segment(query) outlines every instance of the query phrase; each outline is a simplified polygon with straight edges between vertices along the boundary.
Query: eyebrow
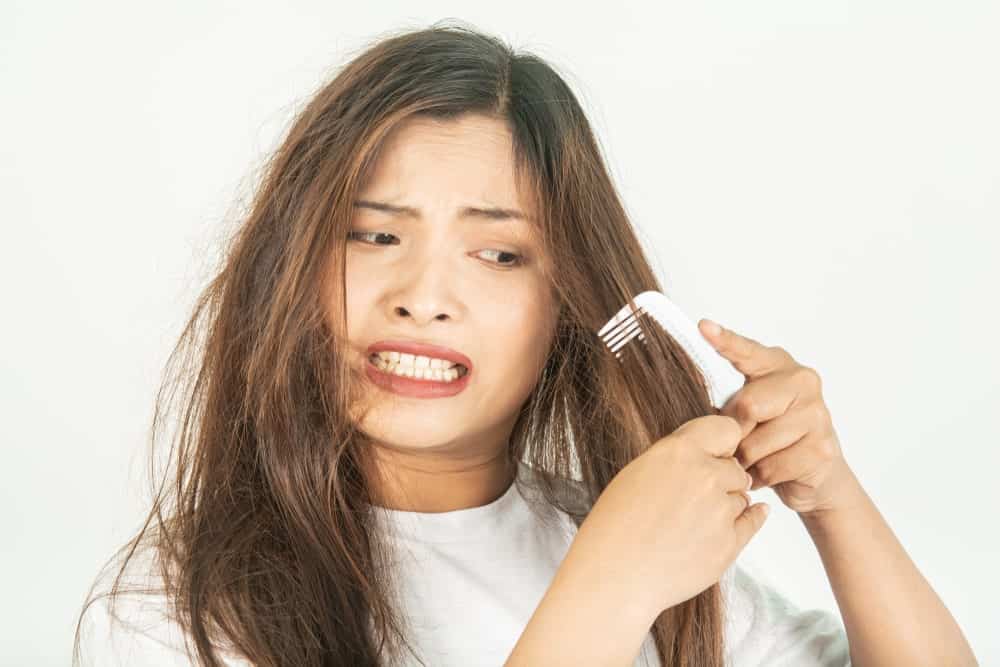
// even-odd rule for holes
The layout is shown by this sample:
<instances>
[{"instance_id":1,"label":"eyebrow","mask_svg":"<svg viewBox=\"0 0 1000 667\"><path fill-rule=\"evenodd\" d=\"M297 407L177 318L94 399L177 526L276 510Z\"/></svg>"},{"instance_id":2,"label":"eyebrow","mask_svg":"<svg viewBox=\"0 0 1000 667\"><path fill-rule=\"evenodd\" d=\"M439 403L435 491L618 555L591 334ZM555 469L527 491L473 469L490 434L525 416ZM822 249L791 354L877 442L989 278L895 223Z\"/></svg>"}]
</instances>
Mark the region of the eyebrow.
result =
<instances>
[{"instance_id":1,"label":"eyebrow","mask_svg":"<svg viewBox=\"0 0 1000 667\"><path fill-rule=\"evenodd\" d=\"M461 209L459 216L465 218L476 218L487 221L529 220L528 216L516 209L501 208L495 207L486 208L469 206ZM420 211L412 207L393 205L383 202L368 200L358 200L353 203L355 207L372 209L396 215L402 214L419 219L421 215Z\"/></svg>"}]
</instances>

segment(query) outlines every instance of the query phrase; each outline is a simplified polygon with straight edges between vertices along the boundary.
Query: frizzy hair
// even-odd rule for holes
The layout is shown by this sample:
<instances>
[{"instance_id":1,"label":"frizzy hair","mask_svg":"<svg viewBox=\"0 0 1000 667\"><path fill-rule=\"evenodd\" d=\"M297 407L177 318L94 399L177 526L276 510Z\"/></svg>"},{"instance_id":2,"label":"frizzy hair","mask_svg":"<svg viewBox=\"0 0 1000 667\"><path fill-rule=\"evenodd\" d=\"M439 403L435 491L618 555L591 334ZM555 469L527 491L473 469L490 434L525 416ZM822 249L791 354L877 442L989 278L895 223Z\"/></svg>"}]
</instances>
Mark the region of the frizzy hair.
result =
<instances>
[{"instance_id":1,"label":"frizzy hair","mask_svg":"<svg viewBox=\"0 0 1000 667\"><path fill-rule=\"evenodd\" d=\"M205 667L221 665L227 651L260 666L388 665L408 648L405 625L391 593L393 570L385 565L389 549L373 526L370 451L351 417L361 393L345 338L344 262L352 202L390 131L409 118L422 117L443 121L474 113L503 121L513 136L515 174L534 205L537 235L547 259L545 274L559 309L551 350L510 435L507 464L523 461L542 474L544 498L581 523L590 505L623 467L686 421L714 412L702 376L677 343L664 333L641 322L647 345L629 344L620 363L605 348L594 332L633 295L652 289L662 291L609 176L600 148L575 95L553 67L531 53L517 52L498 39L460 25L438 25L385 35L355 56L310 97L267 162L246 215L227 242L219 270L200 295L170 358L156 401L149 443L154 447L178 400L177 427L162 475L151 455L152 506L141 529L111 557L119 564L109 592L85 602L74 636L74 665L79 664L81 622L90 605L105 597L113 606L123 593L165 596L172 621L183 627L190 658ZM651 628L664 666L723 667L723 600L718 582L696 596L661 613ZM144 553L161 586L124 589L126 571ZM583 491L583 505L568 504L556 485L572 478Z\"/></svg>"}]
</instances>

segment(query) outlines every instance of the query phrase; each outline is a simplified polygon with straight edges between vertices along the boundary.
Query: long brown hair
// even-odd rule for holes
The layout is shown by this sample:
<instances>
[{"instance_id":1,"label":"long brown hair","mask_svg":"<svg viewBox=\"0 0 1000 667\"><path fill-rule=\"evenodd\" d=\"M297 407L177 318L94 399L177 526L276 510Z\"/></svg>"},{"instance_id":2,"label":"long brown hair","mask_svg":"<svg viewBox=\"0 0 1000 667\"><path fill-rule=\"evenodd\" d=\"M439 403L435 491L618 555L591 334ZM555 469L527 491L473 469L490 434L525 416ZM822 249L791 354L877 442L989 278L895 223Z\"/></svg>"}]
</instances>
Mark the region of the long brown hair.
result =
<instances>
[{"instance_id":1,"label":"long brown hair","mask_svg":"<svg viewBox=\"0 0 1000 667\"><path fill-rule=\"evenodd\" d=\"M375 160L387 132L415 115L449 120L472 112L504 121L513 135L515 172L535 205L537 231L548 260L547 276L559 307L557 328L547 361L510 434L507 463L523 461L542 474L544 498L579 521L613 476L654 442L690 419L713 412L706 386L693 363L671 337L641 321L647 344L630 343L620 363L604 347L594 332L633 295L650 288L662 291L609 176L601 151L577 99L553 66L466 26L436 24L428 28L385 35L351 60L306 103L268 163L245 218L227 245L220 270L201 294L170 359L157 398L150 439L152 446L179 397L178 427L161 477L151 456L150 475L156 488L152 507L140 531L111 557L124 556L108 594L113 608L130 561L145 552L162 585L128 592L163 595L202 665L220 665L218 650L230 651L259 666L384 665L406 645L405 626L389 592L393 574L384 564L388 548L373 526L370 451L351 418L360 380L352 368L345 336L344 259L353 198ZM723 666L723 601L718 583L693 598L662 612L652 629L663 665L713 667ZM556 483L573 478L588 500L582 508L565 503ZM74 640L74 664L78 664L81 622L94 598L82 609Z\"/></svg>"}]
</instances>

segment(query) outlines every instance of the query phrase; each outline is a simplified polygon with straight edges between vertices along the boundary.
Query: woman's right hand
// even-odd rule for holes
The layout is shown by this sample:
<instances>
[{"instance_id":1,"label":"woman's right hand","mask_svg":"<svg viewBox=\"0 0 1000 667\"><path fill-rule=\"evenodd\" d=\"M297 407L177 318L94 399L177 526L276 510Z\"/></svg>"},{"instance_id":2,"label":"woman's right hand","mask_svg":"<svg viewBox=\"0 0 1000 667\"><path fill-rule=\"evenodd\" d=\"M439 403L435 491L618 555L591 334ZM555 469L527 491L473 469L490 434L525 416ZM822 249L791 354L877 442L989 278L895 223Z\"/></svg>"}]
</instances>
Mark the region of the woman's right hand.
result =
<instances>
[{"instance_id":1,"label":"woman's right hand","mask_svg":"<svg viewBox=\"0 0 1000 667\"><path fill-rule=\"evenodd\" d=\"M654 620L663 610L690 599L720 580L721 576L763 524L767 514L765 503L749 504L749 476L733 455L742 437L738 421L719 414L692 418L621 469L599 496L578 531L564 562L578 569L576 574L617 587Z\"/></svg>"}]
</instances>

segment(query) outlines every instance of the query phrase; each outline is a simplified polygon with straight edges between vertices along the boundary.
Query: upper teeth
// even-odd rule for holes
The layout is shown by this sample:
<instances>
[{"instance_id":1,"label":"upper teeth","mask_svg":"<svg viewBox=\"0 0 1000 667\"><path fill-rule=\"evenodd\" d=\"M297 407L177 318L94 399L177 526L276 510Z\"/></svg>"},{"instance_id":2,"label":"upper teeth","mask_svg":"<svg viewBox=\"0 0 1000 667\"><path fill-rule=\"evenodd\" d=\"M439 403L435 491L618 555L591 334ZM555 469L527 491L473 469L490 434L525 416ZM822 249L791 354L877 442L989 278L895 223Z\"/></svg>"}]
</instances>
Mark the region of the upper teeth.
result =
<instances>
[{"instance_id":1,"label":"upper teeth","mask_svg":"<svg viewBox=\"0 0 1000 667\"><path fill-rule=\"evenodd\" d=\"M386 362L392 362L399 365L413 366L415 368L446 369L460 365L457 363L441 359L407 353L403 353L391 351L380 351L375 353Z\"/></svg>"}]
</instances>

